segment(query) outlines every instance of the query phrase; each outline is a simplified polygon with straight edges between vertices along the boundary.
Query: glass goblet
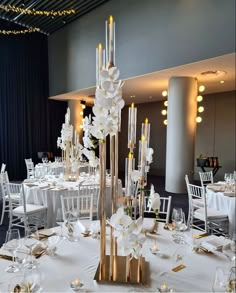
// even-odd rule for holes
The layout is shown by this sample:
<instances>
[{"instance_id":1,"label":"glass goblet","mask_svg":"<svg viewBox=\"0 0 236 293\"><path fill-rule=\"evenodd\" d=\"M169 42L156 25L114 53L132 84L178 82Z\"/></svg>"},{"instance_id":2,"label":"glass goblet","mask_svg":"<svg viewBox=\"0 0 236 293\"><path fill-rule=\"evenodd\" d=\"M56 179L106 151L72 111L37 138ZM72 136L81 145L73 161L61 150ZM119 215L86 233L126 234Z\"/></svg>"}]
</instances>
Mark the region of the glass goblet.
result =
<instances>
[{"instance_id":1,"label":"glass goblet","mask_svg":"<svg viewBox=\"0 0 236 293\"><path fill-rule=\"evenodd\" d=\"M171 236L174 238L174 242L178 244L182 244L184 243L183 236L181 236L178 232L180 231L181 227L182 224L184 220L184 216L183 213L182 208L174 208L172 214L172 221L174 224L175 229L176 233Z\"/></svg>"},{"instance_id":2,"label":"glass goblet","mask_svg":"<svg viewBox=\"0 0 236 293\"><path fill-rule=\"evenodd\" d=\"M230 274L228 270L227 272L226 269L222 267L217 267L216 269L215 276L212 288L213 292L226 292L226 290Z\"/></svg>"}]
</instances>

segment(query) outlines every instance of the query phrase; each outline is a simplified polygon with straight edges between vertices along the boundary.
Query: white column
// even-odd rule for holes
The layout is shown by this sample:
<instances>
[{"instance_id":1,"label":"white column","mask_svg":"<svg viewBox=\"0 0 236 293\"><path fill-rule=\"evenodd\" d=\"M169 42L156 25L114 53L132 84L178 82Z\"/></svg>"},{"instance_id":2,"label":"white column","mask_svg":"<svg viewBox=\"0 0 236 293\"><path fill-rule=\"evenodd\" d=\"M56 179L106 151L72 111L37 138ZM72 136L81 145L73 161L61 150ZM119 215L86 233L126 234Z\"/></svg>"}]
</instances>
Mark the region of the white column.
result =
<instances>
[{"instance_id":1,"label":"white column","mask_svg":"<svg viewBox=\"0 0 236 293\"><path fill-rule=\"evenodd\" d=\"M189 175L191 180L194 168L194 151L196 127L197 103L196 99L197 95L197 79L192 77L172 77L169 82L168 93L168 113L167 136L166 159L166 176L165 187L166 191L174 193L186 193L185 174Z\"/></svg>"}]
</instances>

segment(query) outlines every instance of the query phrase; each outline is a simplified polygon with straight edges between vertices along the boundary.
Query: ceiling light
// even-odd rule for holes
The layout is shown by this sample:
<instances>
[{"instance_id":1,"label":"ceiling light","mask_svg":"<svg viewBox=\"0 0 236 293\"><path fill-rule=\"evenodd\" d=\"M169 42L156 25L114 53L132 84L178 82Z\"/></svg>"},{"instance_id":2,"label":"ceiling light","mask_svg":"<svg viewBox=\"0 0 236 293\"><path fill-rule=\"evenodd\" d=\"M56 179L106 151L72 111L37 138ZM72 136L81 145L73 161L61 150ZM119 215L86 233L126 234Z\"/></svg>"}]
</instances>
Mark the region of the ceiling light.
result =
<instances>
[{"instance_id":1,"label":"ceiling light","mask_svg":"<svg viewBox=\"0 0 236 293\"><path fill-rule=\"evenodd\" d=\"M162 90L162 96L165 97L169 94L168 93L165 89L163 92Z\"/></svg>"},{"instance_id":2,"label":"ceiling light","mask_svg":"<svg viewBox=\"0 0 236 293\"><path fill-rule=\"evenodd\" d=\"M130 98L135 98L135 95L131 95Z\"/></svg>"},{"instance_id":3,"label":"ceiling light","mask_svg":"<svg viewBox=\"0 0 236 293\"><path fill-rule=\"evenodd\" d=\"M167 115L167 110L162 110L161 113L163 115Z\"/></svg>"},{"instance_id":4,"label":"ceiling light","mask_svg":"<svg viewBox=\"0 0 236 293\"><path fill-rule=\"evenodd\" d=\"M167 108L168 104L168 101L165 101L164 103L164 107L165 105Z\"/></svg>"},{"instance_id":5,"label":"ceiling light","mask_svg":"<svg viewBox=\"0 0 236 293\"><path fill-rule=\"evenodd\" d=\"M199 92L203 92L205 90L205 86L201 85L200 87L199 85Z\"/></svg>"},{"instance_id":6,"label":"ceiling light","mask_svg":"<svg viewBox=\"0 0 236 293\"><path fill-rule=\"evenodd\" d=\"M202 118L200 117L196 117L196 122L198 123L202 122Z\"/></svg>"},{"instance_id":7,"label":"ceiling light","mask_svg":"<svg viewBox=\"0 0 236 293\"><path fill-rule=\"evenodd\" d=\"M204 98L200 95L198 96L197 97L197 102L201 102L203 99Z\"/></svg>"},{"instance_id":8,"label":"ceiling light","mask_svg":"<svg viewBox=\"0 0 236 293\"><path fill-rule=\"evenodd\" d=\"M200 74L203 76L209 78L217 78L223 76L227 74L227 72L222 70L207 70L209 71L205 71Z\"/></svg>"},{"instance_id":9,"label":"ceiling light","mask_svg":"<svg viewBox=\"0 0 236 293\"><path fill-rule=\"evenodd\" d=\"M198 112L202 113L204 111L204 107L202 106L201 105L198 109Z\"/></svg>"}]
</instances>

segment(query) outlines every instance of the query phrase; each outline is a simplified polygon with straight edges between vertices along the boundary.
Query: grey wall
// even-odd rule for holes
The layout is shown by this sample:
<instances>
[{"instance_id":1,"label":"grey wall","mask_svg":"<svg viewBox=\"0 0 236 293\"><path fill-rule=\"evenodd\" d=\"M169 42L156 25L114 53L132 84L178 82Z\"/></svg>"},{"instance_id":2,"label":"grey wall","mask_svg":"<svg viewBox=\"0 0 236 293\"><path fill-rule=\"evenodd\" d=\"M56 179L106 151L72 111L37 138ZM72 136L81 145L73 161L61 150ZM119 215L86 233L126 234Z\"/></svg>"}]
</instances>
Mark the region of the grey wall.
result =
<instances>
[{"instance_id":1,"label":"grey wall","mask_svg":"<svg viewBox=\"0 0 236 293\"><path fill-rule=\"evenodd\" d=\"M218 156L220 164L222 167L216 175L215 180L223 179L224 172L231 172L236 169L236 156L235 152L236 146L236 112L236 91L231 92L227 92L208 95L203 95L204 99L200 104L204 106L205 110L201 115L203 119L202 123L197 124L195 147L195 179L199 179L198 173L200 170L196 165L196 159L200 154L204 154L208 156ZM141 124L147 116L150 121L151 125L150 145L154 150L154 161L151 165L150 174L165 175L166 143L166 127L163 123L163 116L161 115L161 111L164 107L163 102L157 102L141 104L137 105L138 109L137 135L137 139L140 139L141 131ZM127 131L128 107L125 107L122 113L122 128L119 139L119 149L120 153L119 158L119 167L123 172L125 169L125 156L126 158L128 153L127 144ZM177 164L181 164L181 162L174 162ZM137 151L135 157L138 157Z\"/></svg>"},{"instance_id":2,"label":"grey wall","mask_svg":"<svg viewBox=\"0 0 236 293\"><path fill-rule=\"evenodd\" d=\"M95 85L95 49L99 42L105 43L105 21L112 13L116 22L116 62L121 72L121 78L127 78L205 59L235 52L235 0L124 0L120 1L111 0L80 19L68 25L63 29L55 33L49 37L49 62L50 84L50 96L84 88Z\"/></svg>"}]
</instances>

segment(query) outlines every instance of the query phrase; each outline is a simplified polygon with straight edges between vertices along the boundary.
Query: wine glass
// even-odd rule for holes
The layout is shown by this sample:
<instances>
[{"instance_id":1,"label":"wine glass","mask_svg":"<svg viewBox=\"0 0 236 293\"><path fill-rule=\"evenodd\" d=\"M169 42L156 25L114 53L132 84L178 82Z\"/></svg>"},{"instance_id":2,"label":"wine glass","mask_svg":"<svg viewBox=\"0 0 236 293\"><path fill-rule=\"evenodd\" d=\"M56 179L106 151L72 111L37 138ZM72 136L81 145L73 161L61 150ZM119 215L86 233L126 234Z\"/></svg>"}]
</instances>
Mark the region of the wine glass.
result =
<instances>
[{"instance_id":1,"label":"wine glass","mask_svg":"<svg viewBox=\"0 0 236 293\"><path fill-rule=\"evenodd\" d=\"M56 222L60 227L60 232L61 230L60 234L60 238L62 239L64 239L67 238L63 236L63 228L64 220L63 215L62 208L58 208L57 211L56 218Z\"/></svg>"},{"instance_id":2,"label":"wine glass","mask_svg":"<svg viewBox=\"0 0 236 293\"><path fill-rule=\"evenodd\" d=\"M29 255L29 249L25 246L24 245L22 241L20 241L20 244L16 249L14 254L16 263L18 264L20 271L24 266L24 265L26 262Z\"/></svg>"},{"instance_id":3,"label":"wine glass","mask_svg":"<svg viewBox=\"0 0 236 293\"><path fill-rule=\"evenodd\" d=\"M79 215L79 211L73 210L75 211L68 211L65 213L65 217L66 221L65 220L65 225L68 231L68 236L67 238L69 241L76 242L79 240L78 236L76 236L76 224L78 220Z\"/></svg>"},{"instance_id":4,"label":"wine glass","mask_svg":"<svg viewBox=\"0 0 236 293\"><path fill-rule=\"evenodd\" d=\"M13 254L13 264L12 264L5 269L6 272L14 273L19 271L19 267L16 263L15 265L15 254L14 256L15 251L19 245L20 235L19 229L10 229L9 231L8 229L6 236L5 243L3 247L5 249L8 251Z\"/></svg>"},{"instance_id":5,"label":"wine glass","mask_svg":"<svg viewBox=\"0 0 236 293\"><path fill-rule=\"evenodd\" d=\"M26 230L25 234L24 243L24 244L30 251L31 260L28 262L27 263L27 267L31 268L31 269L35 267L36 263L37 262L33 259L33 255L32 253L33 249L32 249L35 244L38 243L39 239L38 228L37 226L29 226Z\"/></svg>"},{"instance_id":6,"label":"wine glass","mask_svg":"<svg viewBox=\"0 0 236 293\"><path fill-rule=\"evenodd\" d=\"M38 265L36 265L32 268L30 268L27 266L24 271L23 279L23 283L28 284L30 284L31 288L30 287L30 292L42 292L42 288L41 286L42 280L42 276L40 271Z\"/></svg>"},{"instance_id":7,"label":"wine glass","mask_svg":"<svg viewBox=\"0 0 236 293\"><path fill-rule=\"evenodd\" d=\"M216 269L215 276L212 288L213 292L226 292L226 290L230 274L225 268L221 267L217 267Z\"/></svg>"},{"instance_id":8,"label":"wine glass","mask_svg":"<svg viewBox=\"0 0 236 293\"><path fill-rule=\"evenodd\" d=\"M181 236L178 232L180 231L182 223L183 223L184 218L182 208L174 208L172 214L172 222L174 223L175 231L178 233L173 234L172 237L174 238L174 242L178 244L182 244L184 243L183 236Z\"/></svg>"}]
</instances>

